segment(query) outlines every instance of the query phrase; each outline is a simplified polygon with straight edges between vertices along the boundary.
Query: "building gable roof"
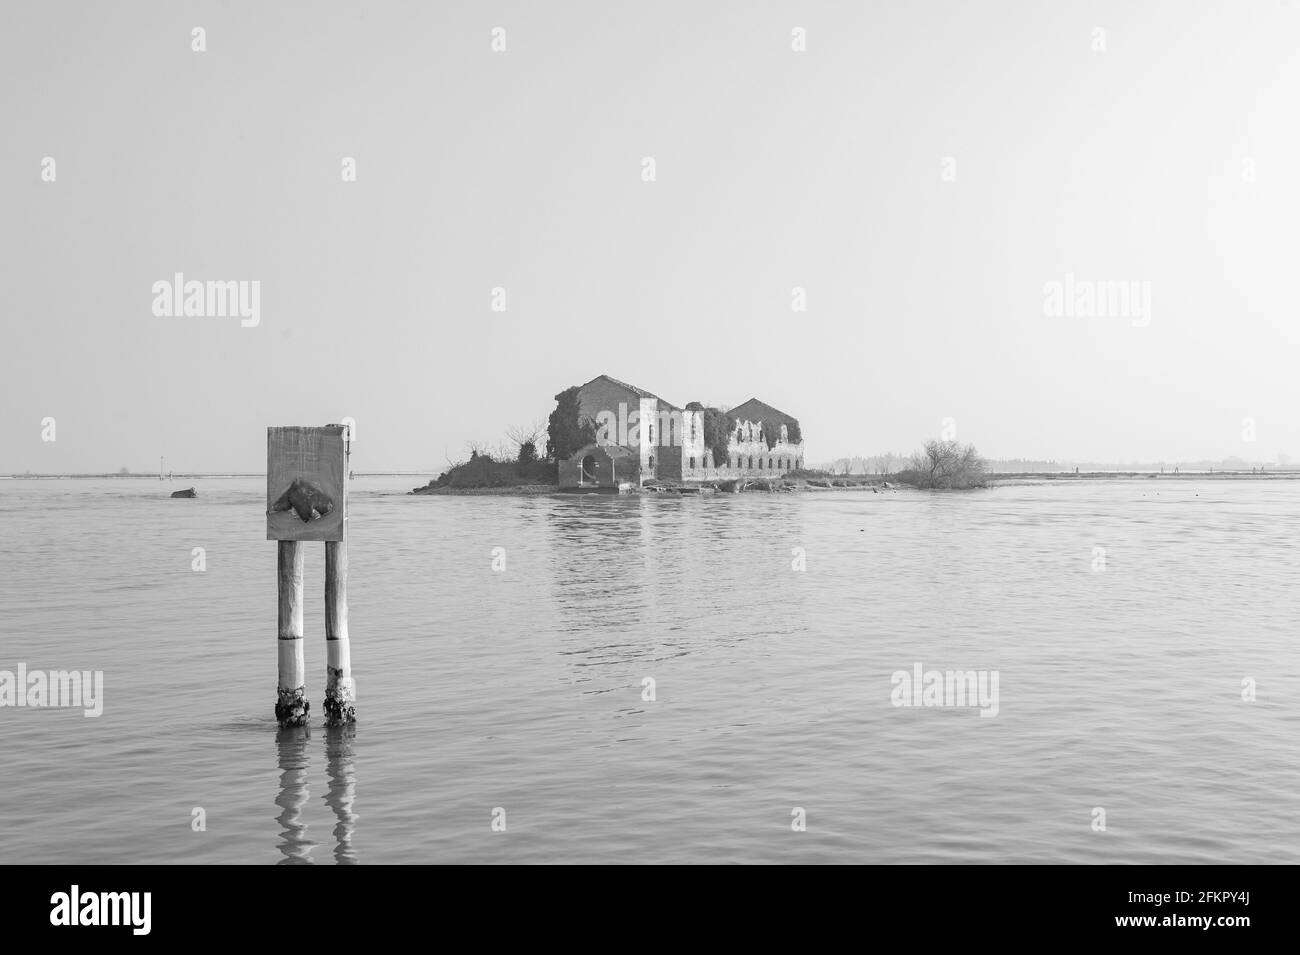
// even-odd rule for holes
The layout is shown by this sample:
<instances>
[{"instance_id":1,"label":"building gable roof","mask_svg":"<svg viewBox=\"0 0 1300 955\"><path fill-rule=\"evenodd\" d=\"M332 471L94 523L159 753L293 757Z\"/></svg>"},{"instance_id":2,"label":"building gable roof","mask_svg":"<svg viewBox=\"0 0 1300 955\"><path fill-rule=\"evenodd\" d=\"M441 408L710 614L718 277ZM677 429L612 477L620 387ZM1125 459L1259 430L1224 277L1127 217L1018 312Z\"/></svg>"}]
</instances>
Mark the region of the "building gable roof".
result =
<instances>
[{"instance_id":1,"label":"building gable roof","mask_svg":"<svg viewBox=\"0 0 1300 955\"><path fill-rule=\"evenodd\" d=\"M781 424L798 426L797 419L755 398L752 398L728 412L729 417L745 422L762 422L766 427L770 427L775 429L777 435Z\"/></svg>"},{"instance_id":2,"label":"building gable roof","mask_svg":"<svg viewBox=\"0 0 1300 955\"><path fill-rule=\"evenodd\" d=\"M631 392L640 398L655 399L672 410L681 410L670 402L651 392L605 374L601 374L579 387L584 388L598 381L603 380Z\"/></svg>"}]
</instances>

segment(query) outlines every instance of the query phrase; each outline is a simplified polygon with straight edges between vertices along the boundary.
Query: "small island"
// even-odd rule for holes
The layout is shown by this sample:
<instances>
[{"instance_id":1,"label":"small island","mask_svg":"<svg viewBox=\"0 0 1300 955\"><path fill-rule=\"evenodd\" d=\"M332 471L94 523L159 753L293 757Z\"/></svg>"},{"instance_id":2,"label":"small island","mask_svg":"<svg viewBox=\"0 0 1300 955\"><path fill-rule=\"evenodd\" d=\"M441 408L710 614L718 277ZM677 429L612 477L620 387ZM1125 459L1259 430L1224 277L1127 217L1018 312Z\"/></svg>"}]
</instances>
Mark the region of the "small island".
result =
<instances>
[{"instance_id":1,"label":"small island","mask_svg":"<svg viewBox=\"0 0 1300 955\"><path fill-rule=\"evenodd\" d=\"M655 493L665 494L764 493L840 488L891 490L901 485L938 490L958 490L984 486L985 464L972 446L949 441L931 441L896 474L849 476L806 467L803 432L798 419L754 397L734 408L714 407L695 400L679 407L651 392L604 374L558 393L546 427L517 428L508 433L513 446L491 450L472 446L468 460L453 463L436 478L412 490L412 494L536 494L559 493L608 494ZM546 448L538 450L544 434Z\"/></svg>"}]
</instances>

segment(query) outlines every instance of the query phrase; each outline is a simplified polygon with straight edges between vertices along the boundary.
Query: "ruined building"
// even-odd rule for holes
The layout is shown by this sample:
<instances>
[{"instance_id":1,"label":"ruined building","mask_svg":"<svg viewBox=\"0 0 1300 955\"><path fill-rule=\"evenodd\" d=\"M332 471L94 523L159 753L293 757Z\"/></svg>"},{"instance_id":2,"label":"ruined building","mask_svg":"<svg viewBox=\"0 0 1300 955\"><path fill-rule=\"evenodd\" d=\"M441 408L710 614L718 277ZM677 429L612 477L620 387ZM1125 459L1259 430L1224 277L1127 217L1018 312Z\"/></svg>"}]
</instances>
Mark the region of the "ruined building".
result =
<instances>
[{"instance_id":1,"label":"ruined building","mask_svg":"<svg viewBox=\"0 0 1300 955\"><path fill-rule=\"evenodd\" d=\"M558 464L560 486L613 488L623 483L636 485L652 479L674 482L692 482L749 477L774 477L803 466L804 446L798 420L754 398L727 412L730 419L726 453L720 461L705 443L705 410L696 402L682 409L650 392L602 374L579 387L579 420L591 423L597 439Z\"/></svg>"}]
</instances>

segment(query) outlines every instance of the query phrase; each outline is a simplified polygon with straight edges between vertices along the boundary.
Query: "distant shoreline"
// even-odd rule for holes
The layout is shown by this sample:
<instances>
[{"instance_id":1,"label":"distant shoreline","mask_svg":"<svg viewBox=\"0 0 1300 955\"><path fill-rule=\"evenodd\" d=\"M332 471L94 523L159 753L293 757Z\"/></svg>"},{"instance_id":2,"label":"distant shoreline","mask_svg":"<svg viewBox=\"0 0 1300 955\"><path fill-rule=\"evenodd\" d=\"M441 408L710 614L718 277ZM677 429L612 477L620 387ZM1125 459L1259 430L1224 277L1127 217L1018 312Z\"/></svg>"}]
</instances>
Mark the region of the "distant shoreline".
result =
<instances>
[{"instance_id":1,"label":"distant shoreline","mask_svg":"<svg viewBox=\"0 0 1300 955\"><path fill-rule=\"evenodd\" d=\"M1025 484L1070 481L1189 480L1300 480L1300 469L1255 471L1229 470L1147 471L1143 470L990 472L986 477L988 485ZM157 475L101 473L41 473L0 475L0 480L138 480L168 483L198 480L265 479L266 473L238 472L177 473L161 481ZM460 493L513 493L532 494L545 493L544 488L560 493L557 485L521 485L516 487L455 489ZM355 472L351 478L424 477L431 471L386 471L382 472ZM892 476L880 475L849 474L832 476L832 478L877 483L888 481L893 485ZM438 489L437 493L453 493L452 489Z\"/></svg>"},{"instance_id":2,"label":"distant shoreline","mask_svg":"<svg viewBox=\"0 0 1300 955\"><path fill-rule=\"evenodd\" d=\"M1001 485L1018 483L1031 484L1068 481L1145 480L1300 480L1300 471L1294 470L1278 471L1215 471L1182 471L1176 473L1169 471L1108 471L1072 472L1008 472L990 473L985 477L989 485Z\"/></svg>"},{"instance_id":3,"label":"distant shoreline","mask_svg":"<svg viewBox=\"0 0 1300 955\"><path fill-rule=\"evenodd\" d=\"M266 472L213 472L209 473L193 472L175 472L166 478L160 478L155 474L87 473L40 473L0 475L0 480L39 480L94 479L150 480L164 483L198 479L235 479L266 478ZM430 474L430 470L414 470L410 471L375 472L352 472L352 478L369 477L421 477Z\"/></svg>"}]
</instances>

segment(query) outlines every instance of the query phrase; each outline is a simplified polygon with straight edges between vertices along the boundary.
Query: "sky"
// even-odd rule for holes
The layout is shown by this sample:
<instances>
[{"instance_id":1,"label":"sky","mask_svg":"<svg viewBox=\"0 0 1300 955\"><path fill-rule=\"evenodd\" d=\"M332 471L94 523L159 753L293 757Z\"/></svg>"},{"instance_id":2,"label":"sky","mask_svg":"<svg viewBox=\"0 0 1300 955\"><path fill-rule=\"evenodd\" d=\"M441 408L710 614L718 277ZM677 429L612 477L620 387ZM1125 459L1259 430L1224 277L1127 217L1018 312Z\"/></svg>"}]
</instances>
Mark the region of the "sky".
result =
<instances>
[{"instance_id":1,"label":"sky","mask_svg":"<svg viewBox=\"0 0 1300 955\"><path fill-rule=\"evenodd\" d=\"M355 421L354 469L438 471L475 441L496 444L508 428L545 419L561 389L605 373L682 403L736 404L754 396L800 419L810 461L911 450L945 428L991 457L1101 461L1300 456L1300 285L1295 281L1300 140L1294 101L1300 82L1300 2L826 2L71 3L7 0L0 8L0 279L5 314L0 355L0 473L140 470L261 471L267 426ZM155 281L260 282L258 324L232 316L155 314ZM1148 312L1052 314L1046 289L1071 283L1134 283L1150 295Z\"/></svg>"}]
</instances>

